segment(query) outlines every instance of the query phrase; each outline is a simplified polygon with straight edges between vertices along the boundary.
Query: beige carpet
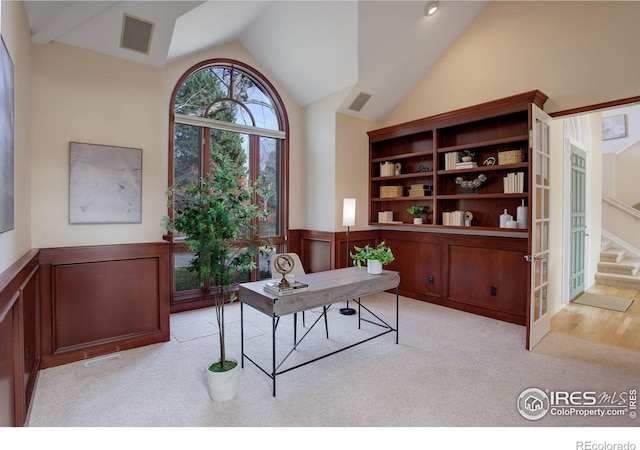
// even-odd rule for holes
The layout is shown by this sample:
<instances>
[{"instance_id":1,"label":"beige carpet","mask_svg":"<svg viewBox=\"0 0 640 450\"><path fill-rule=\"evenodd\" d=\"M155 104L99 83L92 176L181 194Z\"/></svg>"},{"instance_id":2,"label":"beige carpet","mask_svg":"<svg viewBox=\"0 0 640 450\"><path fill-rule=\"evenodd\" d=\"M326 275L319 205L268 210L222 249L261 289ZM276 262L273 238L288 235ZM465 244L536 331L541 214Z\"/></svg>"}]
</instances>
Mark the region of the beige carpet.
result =
<instances>
[{"instance_id":1,"label":"beige carpet","mask_svg":"<svg viewBox=\"0 0 640 450\"><path fill-rule=\"evenodd\" d=\"M573 303L602 308L622 312L626 312L634 301L634 299L624 298L601 294L592 293L588 292L584 292L578 297L572 301Z\"/></svg>"},{"instance_id":2,"label":"beige carpet","mask_svg":"<svg viewBox=\"0 0 640 450\"><path fill-rule=\"evenodd\" d=\"M558 333L549 334L533 352L526 351L524 327L401 297L399 345L392 333L279 376L277 397L271 396L271 379L248 362L242 371L239 396L226 403L213 403L208 396L204 367L216 352L217 342L212 309L175 314L171 316L172 341L121 352L104 364L87 365L80 361L40 372L27 426L38 427L331 427L339 429L365 427L497 427L638 427L640 420L620 417L547 416L535 422L524 419L516 409L518 396L529 387L553 390L590 390L600 392L626 392L640 387L640 353L577 340ZM308 346L300 347L291 363L343 345L350 339L377 331L371 324L357 330L357 316L340 316L338 303L329 312L330 340L325 339L323 326L310 332ZM270 357L270 319L246 306L245 315L249 330L244 349L268 365ZM229 306L228 353L239 355L239 304ZM366 299L387 321L394 318L394 296L384 293ZM283 348L291 342L292 317L285 317L280 323L278 345ZM314 434L313 429L302 437L307 444ZM307 323L318 313L307 313ZM206 440L212 443L212 435L207 433Z\"/></svg>"}]
</instances>

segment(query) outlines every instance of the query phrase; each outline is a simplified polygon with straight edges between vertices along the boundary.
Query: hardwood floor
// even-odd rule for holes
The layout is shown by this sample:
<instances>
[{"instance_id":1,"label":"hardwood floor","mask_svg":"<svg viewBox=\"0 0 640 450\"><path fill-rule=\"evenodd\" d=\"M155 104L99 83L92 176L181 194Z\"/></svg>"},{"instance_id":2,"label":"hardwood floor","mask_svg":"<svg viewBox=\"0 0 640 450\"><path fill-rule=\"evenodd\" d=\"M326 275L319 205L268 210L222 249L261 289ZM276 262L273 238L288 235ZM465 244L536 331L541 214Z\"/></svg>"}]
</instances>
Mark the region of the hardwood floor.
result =
<instances>
[{"instance_id":1,"label":"hardwood floor","mask_svg":"<svg viewBox=\"0 0 640 450\"><path fill-rule=\"evenodd\" d=\"M620 297L636 299L625 313L573 303L572 302L551 318L551 331L564 332L579 338L640 351L640 290L620 288L602 285L596 285L586 291Z\"/></svg>"}]
</instances>

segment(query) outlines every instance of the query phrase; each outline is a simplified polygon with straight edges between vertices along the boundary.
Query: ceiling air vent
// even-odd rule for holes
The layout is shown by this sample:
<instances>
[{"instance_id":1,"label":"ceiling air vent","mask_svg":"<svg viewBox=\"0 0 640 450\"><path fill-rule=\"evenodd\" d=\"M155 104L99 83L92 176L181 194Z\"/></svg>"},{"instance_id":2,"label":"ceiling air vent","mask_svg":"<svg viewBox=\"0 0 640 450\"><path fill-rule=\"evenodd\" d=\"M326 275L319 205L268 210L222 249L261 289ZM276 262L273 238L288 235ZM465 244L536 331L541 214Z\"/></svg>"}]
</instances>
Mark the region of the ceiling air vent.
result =
<instances>
[{"instance_id":1,"label":"ceiling air vent","mask_svg":"<svg viewBox=\"0 0 640 450\"><path fill-rule=\"evenodd\" d=\"M124 13L123 18L122 31L120 44L121 48L127 49L146 54L149 54L151 39L154 27L154 22L147 21Z\"/></svg>"},{"instance_id":2,"label":"ceiling air vent","mask_svg":"<svg viewBox=\"0 0 640 450\"><path fill-rule=\"evenodd\" d=\"M360 92L353 102L351 104L349 107L350 110L353 110L359 112L365 104L371 97L371 94L363 93L365 92Z\"/></svg>"}]
</instances>

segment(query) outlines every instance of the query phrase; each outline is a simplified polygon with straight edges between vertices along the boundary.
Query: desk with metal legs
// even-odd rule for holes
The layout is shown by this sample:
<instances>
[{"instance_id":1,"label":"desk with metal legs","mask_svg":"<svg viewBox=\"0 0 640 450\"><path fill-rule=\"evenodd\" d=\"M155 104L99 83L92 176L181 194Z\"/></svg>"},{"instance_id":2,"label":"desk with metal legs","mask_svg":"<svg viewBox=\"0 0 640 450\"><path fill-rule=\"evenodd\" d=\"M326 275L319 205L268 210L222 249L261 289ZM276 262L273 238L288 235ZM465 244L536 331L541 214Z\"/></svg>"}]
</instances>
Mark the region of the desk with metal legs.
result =
<instances>
[{"instance_id":1,"label":"desk with metal legs","mask_svg":"<svg viewBox=\"0 0 640 450\"><path fill-rule=\"evenodd\" d=\"M246 358L273 380L273 396L276 396L276 376L350 348L391 332L396 332L396 345L398 341L399 288L400 278L398 272L386 271L376 275L368 274L366 269L353 267L297 276L295 280L309 284L309 291L279 297L263 290L264 285L268 280L239 284L239 296L241 312L241 366L244 367L244 359ZM352 299L358 299L358 329L362 320L380 326L384 331L339 349L281 371L278 369L320 319L326 320L327 306L337 302ZM244 352L244 303L272 318L272 366L270 372L262 367ZM276 329L280 317L318 307L323 307L322 313L299 341L294 334L294 345L290 352L278 363L276 355ZM396 321L395 326L390 325L363 305L359 298L385 290L396 289ZM361 318L361 307L373 315L378 322Z\"/></svg>"}]
</instances>

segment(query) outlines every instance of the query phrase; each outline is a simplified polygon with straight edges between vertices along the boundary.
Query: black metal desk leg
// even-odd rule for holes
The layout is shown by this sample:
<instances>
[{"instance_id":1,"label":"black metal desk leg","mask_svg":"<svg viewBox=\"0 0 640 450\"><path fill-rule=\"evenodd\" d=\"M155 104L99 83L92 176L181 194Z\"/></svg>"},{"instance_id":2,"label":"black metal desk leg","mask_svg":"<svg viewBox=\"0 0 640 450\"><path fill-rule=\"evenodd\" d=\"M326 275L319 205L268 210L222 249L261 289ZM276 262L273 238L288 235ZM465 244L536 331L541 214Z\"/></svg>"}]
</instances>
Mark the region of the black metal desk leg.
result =
<instances>
[{"instance_id":1,"label":"black metal desk leg","mask_svg":"<svg viewBox=\"0 0 640 450\"><path fill-rule=\"evenodd\" d=\"M396 289L396 339L396 344L398 344L399 324L399 286L397 286Z\"/></svg>"},{"instance_id":2,"label":"black metal desk leg","mask_svg":"<svg viewBox=\"0 0 640 450\"><path fill-rule=\"evenodd\" d=\"M244 344L243 323L243 306L242 302L240 302L240 306L241 326L241 368L244 368Z\"/></svg>"},{"instance_id":3,"label":"black metal desk leg","mask_svg":"<svg viewBox=\"0 0 640 450\"><path fill-rule=\"evenodd\" d=\"M273 393L273 397L277 396L276 395L276 319L274 316L272 319L272 371Z\"/></svg>"}]
</instances>

